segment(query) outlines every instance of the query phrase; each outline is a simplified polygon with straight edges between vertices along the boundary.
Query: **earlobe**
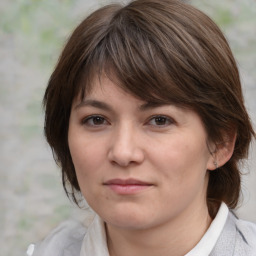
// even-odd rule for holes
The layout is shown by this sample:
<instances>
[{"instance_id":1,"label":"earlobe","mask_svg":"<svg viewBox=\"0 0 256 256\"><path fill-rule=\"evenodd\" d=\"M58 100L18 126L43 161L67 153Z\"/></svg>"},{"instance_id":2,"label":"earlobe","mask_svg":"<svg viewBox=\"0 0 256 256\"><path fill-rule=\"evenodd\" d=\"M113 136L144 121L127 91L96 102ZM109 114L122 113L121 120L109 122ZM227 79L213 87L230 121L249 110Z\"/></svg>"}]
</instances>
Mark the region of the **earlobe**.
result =
<instances>
[{"instance_id":1,"label":"earlobe","mask_svg":"<svg viewBox=\"0 0 256 256\"><path fill-rule=\"evenodd\" d=\"M210 155L207 165L207 170L213 171L214 170L218 169L219 167L217 156L217 147L215 147L215 150L210 150Z\"/></svg>"},{"instance_id":2,"label":"earlobe","mask_svg":"<svg viewBox=\"0 0 256 256\"><path fill-rule=\"evenodd\" d=\"M211 155L211 158L209 159L208 166L208 170L215 170L227 163L229 161L233 154L236 140L236 132L228 134L227 133L224 137L223 135L223 141L215 144L215 149L212 151L210 151Z\"/></svg>"}]
</instances>

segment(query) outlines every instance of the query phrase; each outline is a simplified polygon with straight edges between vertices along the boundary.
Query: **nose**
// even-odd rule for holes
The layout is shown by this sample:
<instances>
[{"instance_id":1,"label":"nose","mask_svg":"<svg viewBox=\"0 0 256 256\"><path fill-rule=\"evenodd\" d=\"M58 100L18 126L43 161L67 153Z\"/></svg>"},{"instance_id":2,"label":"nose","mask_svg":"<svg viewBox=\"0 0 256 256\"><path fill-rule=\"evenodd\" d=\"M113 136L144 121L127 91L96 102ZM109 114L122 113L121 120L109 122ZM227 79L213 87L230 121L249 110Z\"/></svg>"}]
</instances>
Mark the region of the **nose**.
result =
<instances>
[{"instance_id":1,"label":"nose","mask_svg":"<svg viewBox=\"0 0 256 256\"><path fill-rule=\"evenodd\" d=\"M123 125L121 129L121 127L117 129L113 133L112 140L110 144L108 155L109 161L123 167L127 167L131 164L139 164L143 162L144 158L144 152L142 148L143 145L142 145L140 136L137 131L130 126L128 125Z\"/></svg>"}]
</instances>

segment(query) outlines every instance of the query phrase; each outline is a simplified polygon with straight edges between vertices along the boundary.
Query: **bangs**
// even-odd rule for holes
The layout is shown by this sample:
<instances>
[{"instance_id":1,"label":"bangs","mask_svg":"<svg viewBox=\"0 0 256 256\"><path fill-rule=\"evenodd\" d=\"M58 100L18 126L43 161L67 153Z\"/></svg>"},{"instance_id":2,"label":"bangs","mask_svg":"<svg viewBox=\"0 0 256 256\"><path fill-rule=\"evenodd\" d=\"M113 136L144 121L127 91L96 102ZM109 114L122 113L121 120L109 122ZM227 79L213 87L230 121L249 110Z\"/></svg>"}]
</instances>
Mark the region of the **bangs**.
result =
<instances>
[{"instance_id":1,"label":"bangs","mask_svg":"<svg viewBox=\"0 0 256 256\"><path fill-rule=\"evenodd\" d=\"M172 40L162 33L158 39L151 30L155 30L160 34L161 32L159 28L149 27L145 20L136 18L136 14L124 8L120 10L116 13L102 39L98 41L94 48L85 59L82 75L78 91L81 93L81 100L92 90L95 79L101 80L101 76L106 76L119 87L136 97L145 101L159 103L171 103L181 105L187 105L189 101L190 97L184 93L184 86L186 89L186 82L184 78L187 72L182 72L184 64L182 55L178 56L177 51L172 44ZM166 52L167 40L169 49ZM169 53L173 50L173 54ZM172 37L175 35L168 35Z\"/></svg>"}]
</instances>

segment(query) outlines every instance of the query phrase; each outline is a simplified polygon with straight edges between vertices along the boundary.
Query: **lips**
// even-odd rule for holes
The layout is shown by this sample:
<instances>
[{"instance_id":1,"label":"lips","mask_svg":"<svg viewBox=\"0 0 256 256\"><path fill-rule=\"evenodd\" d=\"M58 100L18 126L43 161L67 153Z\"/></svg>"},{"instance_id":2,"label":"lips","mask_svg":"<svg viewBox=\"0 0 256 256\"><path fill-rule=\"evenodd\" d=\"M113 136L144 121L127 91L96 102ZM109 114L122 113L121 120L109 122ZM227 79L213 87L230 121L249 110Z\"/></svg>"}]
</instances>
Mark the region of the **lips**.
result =
<instances>
[{"instance_id":1,"label":"lips","mask_svg":"<svg viewBox=\"0 0 256 256\"><path fill-rule=\"evenodd\" d=\"M111 179L113 180L109 180L103 184L114 192L118 194L126 195L131 194L135 194L140 192L153 186L153 184L146 182L134 179Z\"/></svg>"},{"instance_id":2,"label":"lips","mask_svg":"<svg viewBox=\"0 0 256 256\"><path fill-rule=\"evenodd\" d=\"M110 180L103 184L108 185L125 185L123 186L128 185L152 185L146 182L134 179L125 179L127 180L119 179L113 179L111 180Z\"/></svg>"}]
</instances>

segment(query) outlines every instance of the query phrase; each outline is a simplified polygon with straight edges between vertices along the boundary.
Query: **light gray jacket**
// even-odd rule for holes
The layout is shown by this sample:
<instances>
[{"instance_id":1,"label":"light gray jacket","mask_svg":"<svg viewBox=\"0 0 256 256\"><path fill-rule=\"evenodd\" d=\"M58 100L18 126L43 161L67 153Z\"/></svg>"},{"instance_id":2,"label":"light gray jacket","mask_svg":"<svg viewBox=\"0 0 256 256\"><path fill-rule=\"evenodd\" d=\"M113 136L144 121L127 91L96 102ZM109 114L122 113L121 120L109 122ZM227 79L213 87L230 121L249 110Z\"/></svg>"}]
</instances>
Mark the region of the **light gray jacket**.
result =
<instances>
[{"instance_id":1,"label":"light gray jacket","mask_svg":"<svg viewBox=\"0 0 256 256\"><path fill-rule=\"evenodd\" d=\"M210 254L210 256L256 256L256 225L252 223L238 219L230 212L229 213L227 220L219 238L214 248ZM35 246L33 256L79 256L80 254L82 243L87 231L87 230L81 223L68 221L62 224L57 228L43 241ZM99 243L97 246L102 246L102 242L99 238ZM95 256L93 255L85 255L88 256Z\"/></svg>"},{"instance_id":2,"label":"light gray jacket","mask_svg":"<svg viewBox=\"0 0 256 256\"><path fill-rule=\"evenodd\" d=\"M219 238L215 246L210 255L211 256L256 256L256 224L252 223L238 219L230 212L229 213L227 220Z\"/></svg>"}]
</instances>

